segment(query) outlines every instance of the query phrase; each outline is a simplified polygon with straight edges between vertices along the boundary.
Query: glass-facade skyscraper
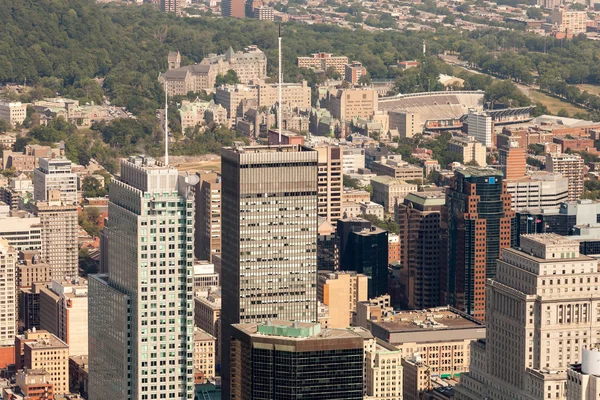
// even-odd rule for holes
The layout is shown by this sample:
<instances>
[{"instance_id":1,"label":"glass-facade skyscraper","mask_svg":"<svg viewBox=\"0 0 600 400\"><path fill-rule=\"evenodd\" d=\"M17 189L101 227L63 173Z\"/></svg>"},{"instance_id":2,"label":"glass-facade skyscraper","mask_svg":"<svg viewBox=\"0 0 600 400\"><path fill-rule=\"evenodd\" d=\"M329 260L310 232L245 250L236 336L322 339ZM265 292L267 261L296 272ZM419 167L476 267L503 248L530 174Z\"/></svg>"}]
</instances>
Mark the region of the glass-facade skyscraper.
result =
<instances>
[{"instance_id":1,"label":"glass-facade skyscraper","mask_svg":"<svg viewBox=\"0 0 600 400\"><path fill-rule=\"evenodd\" d=\"M501 256L500 252L502 248L511 247L513 240L512 231L516 214L511 207L511 197L508 193L500 171L488 168L467 167L456 171L454 187L447 191L446 210L447 214L447 261L445 293L445 302L481 320L485 320L485 299L486 279L495 277L496 269L496 260Z\"/></svg>"},{"instance_id":2,"label":"glass-facade skyscraper","mask_svg":"<svg viewBox=\"0 0 600 400\"><path fill-rule=\"evenodd\" d=\"M120 178L113 180L110 188L109 219L109 231L110 251L108 255L109 275L89 276L89 400L126 399L136 400L165 399L194 399L193 347L194 309L193 289L194 199L192 189L198 178L193 175L180 175L176 169L161 164L150 157L132 157L122 161Z\"/></svg>"},{"instance_id":3,"label":"glass-facade skyscraper","mask_svg":"<svg viewBox=\"0 0 600 400\"><path fill-rule=\"evenodd\" d=\"M316 322L317 318L317 152L309 148L298 145L256 146L236 146L222 149L222 352L224 398L229 398L229 337L232 324L261 322L274 319L290 321Z\"/></svg>"}]
</instances>

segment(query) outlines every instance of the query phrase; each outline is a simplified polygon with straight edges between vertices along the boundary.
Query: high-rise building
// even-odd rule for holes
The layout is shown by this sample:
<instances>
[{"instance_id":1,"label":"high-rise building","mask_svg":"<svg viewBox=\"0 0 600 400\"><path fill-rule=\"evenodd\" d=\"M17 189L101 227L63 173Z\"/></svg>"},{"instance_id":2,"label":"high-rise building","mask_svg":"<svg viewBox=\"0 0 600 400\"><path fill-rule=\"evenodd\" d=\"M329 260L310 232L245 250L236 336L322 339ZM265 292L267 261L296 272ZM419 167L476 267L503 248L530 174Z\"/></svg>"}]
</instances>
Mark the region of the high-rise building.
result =
<instances>
[{"instance_id":1,"label":"high-rise building","mask_svg":"<svg viewBox=\"0 0 600 400\"><path fill-rule=\"evenodd\" d=\"M4 218L0 217L0 236L8 241L9 245L17 251L40 251L42 248L42 228L40 218L29 214L23 217L10 217Z\"/></svg>"},{"instance_id":2,"label":"high-rise building","mask_svg":"<svg viewBox=\"0 0 600 400\"><path fill-rule=\"evenodd\" d=\"M208 172L204 173L199 173L200 181L196 188L195 200L196 204L195 249L195 255L199 259L212 261L212 255L221 253L221 177L215 172Z\"/></svg>"},{"instance_id":3,"label":"high-rise building","mask_svg":"<svg viewBox=\"0 0 600 400\"><path fill-rule=\"evenodd\" d=\"M221 8L222 16L224 17L245 18L245 0L223 0L221 4Z\"/></svg>"},{"instance_id":4,"label":"high-rise building","mask_svg":"<svg viewBox=\"0 0 600 400\"><path fill-rule=\"evenodd\" d=\"M388 277L388 232L372 225L370 221L360 218L339 219L337 226L337 234L339 242L340 266L340 270L350 271L354 271L368 276L368 298L376 297L387 293Z\"/></svg>"},{"instance_id":5,"label":"high-rise building","mask_svg":"<svg viewBox=\"0 0 600 400\"><path fill-rule=\"evenodd\" d=\"M507 191L511 196L512 208L515 210L521 210L533 208L539 208L546 209L559 207L561 203L566 202L568 198L568 190L569 184L568 179L563 177L561 173L552 173L544 171L538 171L530 175L511 179L506 179Z\"/></svg>"},{"instance_id":6,"label":"high-rise building","mask_svg":"<svg viewBox=\"0 0 600 400\"><path fill-rule=\"evenodd\" d=\"M467 119L468 127L468 135L474 137L478 142L482 144L487 148L492 147L493 145L492 135L493 127L492 117L486 113L482 112L469 112Z\"/></svg>"},{"instance_id":7,"label":"high-rise building","mask_svg":"<svg viewBox=\"0 0 600 400\"><path fill-rule=\"evenodd\" d=\"M15 382L19 388L21 393L28 399L40 400L43 399L50 399L54 397L54 387L52 375L43 369L26 369L17 371ZM7 397L16 399L19 397Z\"/></svg>"},{"instance_id":8,"label":"high-rise building","mask_svg":"<svg viewBox=\"0 0 600 400\"><path fill-rule=\"evenodd\" d=\"M232 326L231 355L231 400L250 399L262 400L277 399L337 399L354 400L363 399L364 338L350 329L321 329L319 324L296 322L274 321L268 323L258 324L254 323L236 324Z\"/></svg>"},{"instance_id":9,"label":"high-rise building","mask_svg":"<svg viewBox=\"0 0 600 400\"><path fill-rule=\"evenodd\" d=\"M342 163L342 168L344 173L357 173L359 169L364 168L365 166L365 152L364 148L343 146Z\"/></svg>"},{"instance_id":10,"label":"high-rise building","mask_svg":"<svg viewBox=\"0 0 600 400\"><path fill-rule=\"evenodd\" d=\"M182 10L182 6L183 0L160 0L160 7L162 12L170 12L178 14L176 15L181 15Z\"/></svg>"},{"instance_id":11,"label":"high-rise building","mask_svg":"<svg viewBox=\"0 0 600 400\"><path fill-rule=\"evenodd\" d=\"M358 274L354 272L340 272L320 272L319 277L317 295L319 301L328 306L329 316L328 328L341 328L342 329L350 326L353 320L353 316L356 311L357 302L367 300L368 277L362 274Z\"/></svg>"},{"instance_id":12,"label":"high-rise building","mask_svg":"<svg viewBox=\"0 0 600 400\"><path fill-rule=\"evenodd\" d=\"M59 200L69 205L77 203L78 198L77 191L77 183L78 181L77 174L72 172L72 164L70 160L63 158L48 159L46 158L39 158L39 167L34 170L34 177L33 181L34 189L34 201L50 201L50 191L56 191L60 194L58 198L53 198L53 200Z\"/></svg>"},{"instance_id":13,"label":"high-rise building","mask_svg":"<svg viewBox=\"0 0 600 400\"><path fill-rule=\"evenodd\" d=\"M112 181L109 198L110 233L109 275L93 275L89 279L89 400L121 399L126 392L129 399L149 399L168 394L170 398L194 399L193 347L194 343L193 254L194 224L194 209L193 186L198 183L195 175L179 174L176 169L162 164L150 157L138 156L121 161L120 177ZM151 378L156 378L161 384L154 383Z\"/></svg>"},{"instance_id":14,"label":"high-rise building","mask_svg":"<svg viewBox=\"0 0 600 400\"><path fill-rule=\"evenodd\" d=\"M318 216L326 218L330 222L334 223L342 217L341 207L343 182L342 175L342 163L341 154L342 150L340 147L326 146L319 146L314 148L318 155Z\"/></svg>"},{"instance_id":15,"label":"high-rise building","mask_svg":"<svg viewBox=\"0 0 600 400\"><path fill-rule=\"evenodd\" d=\"M66 281L59 281L53 280L44 288L40 289L40 327L50 332L69 345L69 355L88 355L88 285L85 279L80 280Z\"/></svg>"},{"instance_id":16,"label":"high-rise building","mask_svg":"<svg viewBox=\"0 0 600 400\"><path fill-rule=\"evenodd\" d=\"M501 249L512 246L512 226L516 215L511 209L511 197L508 193L501 172L493 169L468 167L455 171L454 187L448 189L444 216L447 211L447 266L443 267L442 304L449 304L479 319L485 319L485 287L486 279L494 277L496 272L496 261L500 256Z\"/></svg>"},{"instance_id":17,"label":"high-rise building","mask_svg":"<svg viewBox=\"0 0 600 400\"><path fill-rule=\"evenodd\" d=\"M394 304L398 303L404 309L424 309L441 305L440 296L440 267L442 259L446 254L443 248L443 243L441 219L441 211L446 202L445 195L440 192L420 192L418 193L410 193L404 198L404 203L397 206L395 218L399 228L400 256L400 272L399 280L400 285L399 298L394 298Z\"/></svg>"},{"instance_id":18,"label":"high-rise building","mask_svg":"<svg viewBox=\"0 0 600 400\"><path fill-rule=\"evenodd\" d=\"M503 146L498 149L499 156L499 160L498 160L504 174L504 179L519 179L526 175L526 149L520 147L518 141L509 141L508 146Z\"/></svg>"},{"instance_id":19,"label":"high-rise building","mask_svg":"<svg viewBox=\"0 0 600 400\"><path fill-rule=\"evenodd\" d=\"M78 224L77 205L73 203L69 204L61 201L52 199L48 202L42 201L37 201L34 205L34 211L39 219L41 226L41 257L42 261L50 265L52 279L56 279L60 280L65 279L74 278L78 276ZM51 191L51 196L57 195L57 191Z\"/></svg>"},{"instance_id":20,"label":"high-rise building","mask_svg":"<svg viewBox=\"0 0 600 400\"><path fill-rule=\"evenodd\" d=\"M520 248L504 248L495 278L488 281L488 299L486 324L487 336L485 341L472 346L470 372L461 376L460 385L455 387L456 400L491 398L500 400L527 399L566 399L565 389L569 388L567 371L572 364L586 361L586 355L582 347L596 344L600 335L600 294L598 287L599 274L597 260L579 253L579 243L555 234L522 235Z\"/></svg>"},{"instance_id":21,"label":"high-rise building","mask_svg":"<svg viewBox=\"0 0 600 400\"><path fill-rule=\"evenodd\" d=\"M16 267L18 256L17 252L11 247L5 239L0 238L0 308L0 312L3 316L0 320L0 346L9 345L13 345L17 327L17 300L16 277Z\"/></svg>"},{"instance_id":22,"label":"high-rise building","mask_svg":"<svg viewBox=\"0 0 600 400\"><path fill-rule=\"evenodd\" d=\"M221 297L220 292L211 292L207 294L197 292L194 297L195 306L194 311L194 315L195 325L215 338L216 342L215 347L215 358L217 363L220 363L221 359L221 347L222 343L221 338Z\"/></svg>"},{"instance_id":23,"label":"high-rise building","mask_svg":"<svg viewBox=\"0 0 600 400\"><path fill-rule=\"evenodd\" d=\"M253 17L260 20L273 21L274 21L274 9L271 7L264 5L254 8L253 13Z\"/></svg>"},{"instance_id":24,"label":"high-rise building","mask_svg":"<svg viewBox=\"0 0 600 400\"><path fill-rule=\"evenodd\" d=\"M587 32L586 31L587 12L583 11L569 10L557 7L553 9L551 16L552 23L556 25L560 31L565 33L568 35L576 35Z\"/></svg>"},{"instance_id":25,"label":"high-rise building","mask_svg":"<svg viewBox=\"0 0 600 400\"><path fill-rule=\"evenodd\" d=\"M226 399L229 391L229 347L232 324L258 322L275 319L315 322L317 318L317 298L316 294L317 278L317 174L318 156L316 151L299 145L261 146L245 147L238 143L222 150L222 284L223 298L222 302L223 384Z\"/></svg>"},{"instance_id":26,"label":"high-rise building","mask_svg":"<svg viewBox=\"0 0 600 400\"><path fill-rule=\"evenodd\" d=\"M317 266L319 271L333 271L338 269L339 261L335 227L324 218L320 217L319 220L317 246Z\"/></svg>"},{"instance_id":27,"label":"high-rise building","mask_svg":"<svg viewBox=\"0 0 600 400\"><path fill-rule=\"evenodd\" d=\"M583 183L584 179L584 161L578 154L549 154L546 155L546 171L560 173L569 180L568 201L578 201L583 193L584 187Z\"/></svg>"}]
</instances>

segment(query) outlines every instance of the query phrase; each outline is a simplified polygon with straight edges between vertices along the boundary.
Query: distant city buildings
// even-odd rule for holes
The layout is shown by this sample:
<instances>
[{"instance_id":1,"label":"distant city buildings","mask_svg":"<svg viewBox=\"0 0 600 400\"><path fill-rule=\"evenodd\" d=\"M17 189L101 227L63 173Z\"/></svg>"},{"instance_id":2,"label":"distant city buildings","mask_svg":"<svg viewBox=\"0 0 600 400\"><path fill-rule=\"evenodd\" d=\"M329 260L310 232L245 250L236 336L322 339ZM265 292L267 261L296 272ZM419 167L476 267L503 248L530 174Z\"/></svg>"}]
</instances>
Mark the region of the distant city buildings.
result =
<instances>
[{"instance_id":1,"label":"distant city buildings","mask_svg":"<svg viewBox=\"0 0 600 400\"><path fill-rule=\"evenodd\" d=\"M512 209L516 210L520 210L532 208L554 208L560 206L560 203L568 201L568 195L569 181L559 173L554 173L543 171L539 171L530 175L511 179L506 179L507 191L511 196Z\"/></svg>"},{"instance_id":2,"label":"distant city buildings","mask_svg":"<svg viewBox=\"0 0 600 400\"><path fill-rule=\"evenodd\" d=\"M333 54L321 52L322 53L315 53L310 57L298 57L297 62L298 68L308 68L320 71L326 71L330 66L339 74L343 76L345 72L345 67L348 63L348 58L345 56L333 56Z\"/></svg>"},{"instance_id":3,"label":"distant city buildings","mask_svg":"<svg viewBox=\"0 0 600 400\"><path fill-rule=\"evenodd\" d=\"M343 271L335 272L320 272L318 278L317 295L318 301L328 306L328 328L338 328L342 329L348 327L352 324L356 310L356 304L361 301L366 301L368 298L368 276L354 272Z\"/></svg>"},{"instance_id":4,"label":"distant city buildings","mask_svg":"<svg viewBox=\"0 0 600 400\"><path fill-rule=\"evenodd\" d=\"M584 177L584 161L578 154L546 154L546 167L547 171L555 173L560 173L563 177L567 178L569 183L568 188L568 201L576 201L580 199L584 189L583 183Z\"/></svg>"},{"instance_id":5,"label":"distant city buildings","mask_svg":"<svg viewBox=\"0 0 600 400\"><path fill-rule=\"evenodd\" d=\"M199 259L211 261L213 254L220 254L221 250L221 178L218 173L213 171L198 173L200 179L195 189L196 224L195 229L195 256Z\"/></svg>"},{"instance_id":6,"label":"distant city buildings","mask_svg":"<svg viewBox=\"0 0 600 400\"><path fill-rule=\"evenodd\" d=\"M370 119L378 109L378 94L374 89L364 88L356 88L354 89L332 89L329 93L327 103L327 108L333 117L345 121L351 121L356 118L363 118Z\"/></svg>"},{"instance_id":7,"label":"distant city buildings","mask_svg":"<svg viewBox=\"0 0 600 400\"><path fill-rule=\"evenodd\" d=\"M349 64L345 65L345 80L349 82L354 85L357 85L361 81L361 77L367 77L367 72L365 67L358 61L354 61Z\"/></svg>"},{"instance_id":8,"label":"distant city buildings","mask_svg":"<svg viewBox=\"0 0 600 400\"><path fill-rule=\"evenodd\" d=\"M408 193L417 191L417 185L412 183L408 183L405 181L387 176L378 176L371 179L371 185L373 189L373 201L384 206L385 212L393 212L396 204L401 204L404 198Z\"/></svg>"},{"instance_id":9,"label":"distant city buildings","mask_svg":"<svg viewBox=\"0 0 600 400\"><path fill-rule=\"evenodd\" d=\"M160 7L161 11L166 12L170 12L174 13L178 15L181 15L182 11L182 4L185 4L184 0L160 0Z\"/></svg>"},{"instance_id":10,"label":"distant city buildings","mask_svg":"<svg viewBox=\"0 0 600 400\"><path fill-rule=\"evenodd\" d=\"M166 85L168 96L174 96L178 95L185 96L189 92L214 91L217 75L224 75L230 70L235 71L240 83L244 84L266 78L267 62L265 54L256 46L249 46L242 51L234 52L232 47L223 55L210 54L197 64L181 67L180 62L175 53L169 54L169 70L159 75L159 82ZM225 6L229 0L222 1ZM231 0L236 2L239 0Z\"/></svg>"},{"instance_id":11,"label":"distant city buildings","mask_svg":"<svg viewBox=\"0 0 600 400\"><path fill-rule=\"evenodd\" d=\"M55 197L53 200L59 199L66 204L71 205L77 203L78 199L77 194L78 181L77 174L72 172L72 162L65 158L57 158L53 159L39 158L39 167L34 170L34 177L33 181L34 189L34 201L49 201L49 192L54 191L58 193L58 197Z\"/></svg>"},{"instance_id":12,"label":"distant city buildings","mask_svg":"<svg viewBox=\"0 0 600 400\"><path fill-rule=\"evenodd\" d=\"M3 316L0 319L0 346L12 345L17 331L18 309L16 279L16 268L18 256L16 251L9 244L6 240L0 237L0 314Z\"/></svg>"},{"instance_id":13,"label":"distant city buildings","mask_svg":"<svg viewBox=\"0 0 600 400\"><path fill-rule=\"evenodd\" d=\"M487 165L486 158L486 146L476 140L473 136L466 137L468 138L456 137L449 140L447 144L447 151L458 154L460 161L464 164L475 164L480 167L484 167Z\"/></svg>"}]
</instances>

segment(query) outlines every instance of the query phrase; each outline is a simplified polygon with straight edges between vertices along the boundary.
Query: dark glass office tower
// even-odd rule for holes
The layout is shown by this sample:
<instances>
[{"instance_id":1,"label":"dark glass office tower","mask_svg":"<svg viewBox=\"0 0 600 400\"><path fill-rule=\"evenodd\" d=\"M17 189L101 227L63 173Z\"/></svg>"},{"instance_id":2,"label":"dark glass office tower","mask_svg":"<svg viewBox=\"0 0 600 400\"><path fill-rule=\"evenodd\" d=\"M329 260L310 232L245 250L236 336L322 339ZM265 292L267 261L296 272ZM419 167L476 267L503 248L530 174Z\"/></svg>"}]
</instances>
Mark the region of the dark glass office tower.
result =
<instances>
[{"instance_id":1,"label":"dark glass office tower","mask_svg":"<svg viewBox=\"0 0 600 400\"><path fill-rule=\"evenodd\" d=\"M513 245L512 231L516 214L511 209L511 197L507 192L502 173L495 169L468 167L455 172L454 187L448 190L446 204L448 248L447 271L445 275L447 280L445 299L447 303L481 320L485 320L485 297L486 279L495 277L496 269L496 260L500 258L500 249Z\"/></svg>"},{"instance_id":2,"label":"dark glass office tower","mask_svg":"<svg viewBox=\"0 0 600 400\"><path fill-rule=\"evenodd\" d=\"M231 325L238 323L254 323L277 319L292 321L317 322L317 151L298 145L261 146L243 146L236 143L236 147L223 148L222 155L222 352L224 398L228 398L229 372L229 341Z\"/></svg>"},{"instance_id":3,"label":"dark glass office tower","mask_svg":"<svg viewBox=\"0 0 600 400\"><path fill-rule=\"evenodd\" d=\"M368 297L373 298L387 293L388 275L388 232L374 226L367 220L360 218L350 218L337 221L337 233L339 244L340 266L340 270L354 271L369 276L368 291Z\"/></svg>"},{"instance_id":4,"label":"dark glass office tower","mask_svg":"<svg viewBox=\"0 0 600 400\"><path fill-rule=\"evenodd\" d=\"M231 399L240 400L332 400L337 399L354 400L363 399L363 382L364 338L350 329L326 329L322 331L319 324L296 323L277 321L267 324L237 324L232 327L231 354Z\"/></svg>"}]
</instances>

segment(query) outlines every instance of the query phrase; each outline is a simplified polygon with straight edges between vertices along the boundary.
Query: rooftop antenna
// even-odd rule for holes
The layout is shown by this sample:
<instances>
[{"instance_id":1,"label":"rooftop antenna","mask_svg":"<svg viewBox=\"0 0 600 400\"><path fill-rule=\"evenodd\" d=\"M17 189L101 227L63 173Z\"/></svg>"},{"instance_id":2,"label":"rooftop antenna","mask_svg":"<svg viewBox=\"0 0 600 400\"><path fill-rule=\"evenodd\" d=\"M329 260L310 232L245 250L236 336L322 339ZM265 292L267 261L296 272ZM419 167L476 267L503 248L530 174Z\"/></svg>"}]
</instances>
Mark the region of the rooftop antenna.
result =
<instances>
[{"instance_id":1,"label":"rooftop antenna","mask_svg":"<svg viewBox=\"0 0 600 400\"><path fill-rule=\"evenodd\" d=\"M278 95L278 126L279 140L279 144L281 144L282 136L282 81L283 77L282 68L282 45L281 28L281 24L279 24L278 42L279 50L279 63L278 72L279 76Z\"/></svg>"},{"instance_id":2,"label":"rooftop antenna","mask_svg":"<svg viewBox=\"0 0 600 400\"><path fill-rule=\"evenodd\" d=\"M168 157L168 108L167 100L168 102L167 82L165 80L165 105L164 120L165 142L165 161L164 159L165 166L168 166L169 162Z\"/></svg>"},{"instance_id":3,"label":"rooftop antenna","mask_svg":"<svg viewBox=\"0 0 600 400\"><path fill-rule=\"evenodd\" d=\"M426 53L426 43L424 39L423 41L423 54L425 57Z\"/></svg>"}]
</instances>

